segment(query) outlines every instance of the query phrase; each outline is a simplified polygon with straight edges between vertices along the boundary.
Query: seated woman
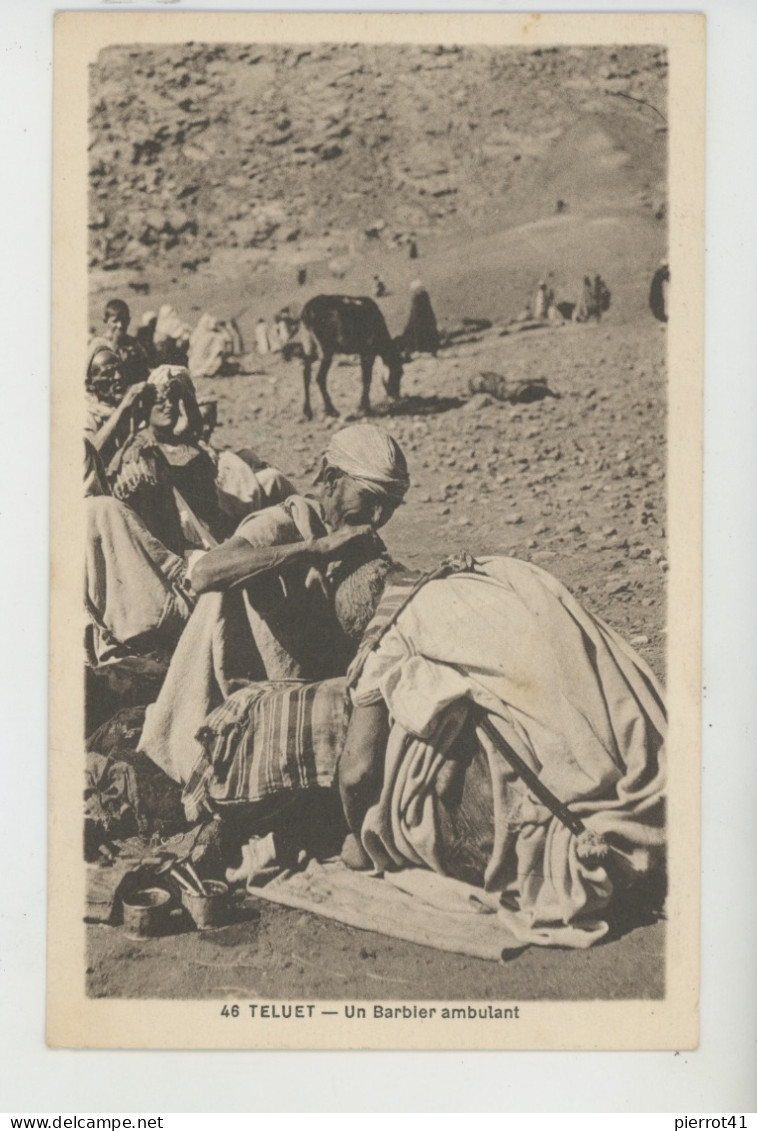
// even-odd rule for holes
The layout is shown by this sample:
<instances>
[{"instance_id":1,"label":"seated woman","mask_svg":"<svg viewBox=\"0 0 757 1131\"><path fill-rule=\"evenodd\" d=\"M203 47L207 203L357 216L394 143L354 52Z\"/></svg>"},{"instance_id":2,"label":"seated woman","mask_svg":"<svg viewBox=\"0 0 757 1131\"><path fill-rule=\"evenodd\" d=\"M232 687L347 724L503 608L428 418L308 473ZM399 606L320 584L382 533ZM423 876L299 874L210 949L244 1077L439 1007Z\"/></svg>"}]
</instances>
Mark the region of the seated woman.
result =
<instances>
[{"instance_id":1,"label":"seated woman","mask_svg":"<svg viewBox=\"0 0 757 1131\"><path fill-rule=\"evenodd\" d=\"M386 871L415 865L477 885L494 896L498 913L523 942L586 947L607 933L608 923L598 917L618 888L663 869L666 715L660 688L644 662L610 628L586 612L557 580L530 563L502 557L463 560L418 580L379 560L360 567L342 582L336 593L336 611L344 629L362 642L347 677L353 708L338 772L340 793L350 832L342 856L348 866Z\"/></svg>"},{"instance_id":2,"label":"seated woman","mask_svg":"<svg viewBox=\"0 0 757 1131\"><path fill-rule=\"evenodd\" d=\"M113 494L136 512L150 532L173 553L180 555L193 548L209 549L231 533L234 524L220 511L216 489L214 463L198 442L203 428L193 384L186 368L163 365L153 371L142 393L142 410L147 420L146 426L129 439L108 468Z\"/></svg>"},{"instance_id":3,"label":"seated woman","mask_svg":"<svg viewBox=\"0 0 757 1131\"><path fill-rule=\"evenodd\" d=\"M119 359L108 341L97 337L90 344L85 378L86 402L85 436L98 453L103 463L107 465L134 430L140 395L145 387L143 383L127 384L122 372Z\"/></svg>"}]
</instances>

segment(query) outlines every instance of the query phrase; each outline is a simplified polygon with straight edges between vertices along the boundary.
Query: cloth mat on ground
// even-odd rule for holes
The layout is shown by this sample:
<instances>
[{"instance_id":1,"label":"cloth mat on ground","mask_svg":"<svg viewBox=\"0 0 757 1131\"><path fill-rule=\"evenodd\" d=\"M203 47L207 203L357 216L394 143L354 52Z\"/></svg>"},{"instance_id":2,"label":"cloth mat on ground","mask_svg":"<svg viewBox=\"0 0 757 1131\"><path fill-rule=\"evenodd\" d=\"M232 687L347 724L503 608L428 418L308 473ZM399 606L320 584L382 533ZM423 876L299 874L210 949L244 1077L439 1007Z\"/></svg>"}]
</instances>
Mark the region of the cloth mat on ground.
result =
<instances>
[{"instance_id":1,"label":"cloth mat on ground","mask_svg":"<svg viewBox=\"0 0 757 1131\"><path fill-rule=\"evenodd\" d=\"M311 912L357 928L454 953L497 961L509 951L522 949L525 943L508 929L497 906L497 897L462 882L421 869L406 869L399 873L387 873L382 877L350 870L339 860L310 861L303 871L282 873L263 886L248 881L248 894L279 904Z\"/></svg>"}]
</instances>

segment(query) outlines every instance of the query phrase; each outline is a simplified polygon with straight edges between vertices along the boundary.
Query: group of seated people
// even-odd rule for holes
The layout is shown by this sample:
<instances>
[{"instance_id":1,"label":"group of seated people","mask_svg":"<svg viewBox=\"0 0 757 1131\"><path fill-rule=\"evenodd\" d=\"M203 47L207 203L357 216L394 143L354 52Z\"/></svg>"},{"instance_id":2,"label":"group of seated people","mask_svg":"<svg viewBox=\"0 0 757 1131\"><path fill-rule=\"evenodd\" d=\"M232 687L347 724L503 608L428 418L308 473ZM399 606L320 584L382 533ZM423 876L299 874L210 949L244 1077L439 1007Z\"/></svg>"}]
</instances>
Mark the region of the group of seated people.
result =
<instances>
[{"instance_id":1,"label":"group of seated people","mask_svg":"<svg viewBox=\"0 0 757 1131\"><path fill-rule=\"evenodd\" d=\"M286 801L323 808L348 867L383 872L419 866L495 894L528 942L585 947L608 932L605 910L636 883L664 869L664 710L660 687L646 664L612 630L581 607L559 581L534 565L513 558L461 555L420 576L392 559L378 534L405 499L411 479L402 448L386 430L365 421L333 433L309 495L299 495L285 476L249 451L218 451L210 441L217 422L214 402L199 402L187 369L165 364L145 373L100 339L90 349L86 378L88 409L85 434L87 665L90 732L123 702L146 706L137 749L178 786L188 821L230 820L246 839L286 814ZM140 694L133 691L141 660L152 668Z\"/></svg>"}]
</instances>

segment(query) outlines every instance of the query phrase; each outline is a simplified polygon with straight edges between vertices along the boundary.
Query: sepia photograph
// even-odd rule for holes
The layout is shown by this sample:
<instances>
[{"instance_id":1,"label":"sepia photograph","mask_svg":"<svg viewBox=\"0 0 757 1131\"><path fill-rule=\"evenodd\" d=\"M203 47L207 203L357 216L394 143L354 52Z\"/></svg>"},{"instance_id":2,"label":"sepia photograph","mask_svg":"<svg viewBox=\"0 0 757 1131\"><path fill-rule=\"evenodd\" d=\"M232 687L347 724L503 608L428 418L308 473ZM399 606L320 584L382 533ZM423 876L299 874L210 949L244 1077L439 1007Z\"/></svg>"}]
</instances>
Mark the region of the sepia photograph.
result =
<instances>
[{"instance_id":1,"label":"sepia photograph","mask_svg":"<svg viewBox=\"0 0 757 1131\"><path fill-rule=\"evenodd\" d=\"M138 1047L689 1048L697 1043L698 791L701 504L703 20L696 16L241 16L67 12L56 16L54 151L51 736L48 1040L53 1044Z\"/></svg>"}]
</instances>

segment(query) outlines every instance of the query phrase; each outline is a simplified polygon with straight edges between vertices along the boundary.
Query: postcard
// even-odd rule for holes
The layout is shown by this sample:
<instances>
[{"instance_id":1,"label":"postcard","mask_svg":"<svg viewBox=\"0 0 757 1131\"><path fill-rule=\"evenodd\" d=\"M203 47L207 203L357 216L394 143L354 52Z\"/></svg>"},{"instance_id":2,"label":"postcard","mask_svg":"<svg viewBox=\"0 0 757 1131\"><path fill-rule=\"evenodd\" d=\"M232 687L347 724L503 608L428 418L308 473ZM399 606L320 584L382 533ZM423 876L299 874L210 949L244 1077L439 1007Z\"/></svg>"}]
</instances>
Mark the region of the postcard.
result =
<instances>
[{"instance_id":1,"label":"postcard","mask_svg":"<svg viewBox=\"0 0 757 1131\"><path fill-rule=\"evenodd\" d=\"M699 791L705 18L691 14L575 15L106 13L61 12L55 17L48 1043L91 1048L679 1049L697 1047L699 983Z\"/></svg>"}]
</instances>

